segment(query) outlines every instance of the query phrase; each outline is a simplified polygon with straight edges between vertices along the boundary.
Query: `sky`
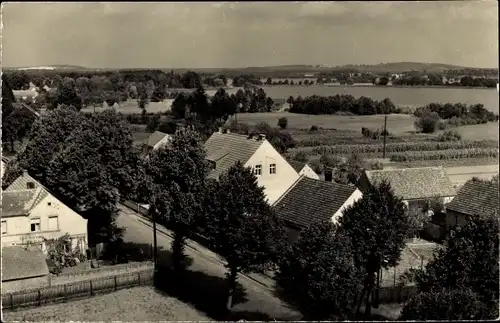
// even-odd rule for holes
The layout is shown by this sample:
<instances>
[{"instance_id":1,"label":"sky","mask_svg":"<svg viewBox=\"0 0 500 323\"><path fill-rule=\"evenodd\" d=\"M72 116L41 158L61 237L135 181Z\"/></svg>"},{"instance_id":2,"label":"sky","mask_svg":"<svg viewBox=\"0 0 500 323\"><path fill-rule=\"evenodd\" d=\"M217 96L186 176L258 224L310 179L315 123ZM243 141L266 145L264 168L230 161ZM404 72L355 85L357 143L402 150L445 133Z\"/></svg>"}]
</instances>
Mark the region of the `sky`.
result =
<instances>
[{"instance_id":1,"label":"sky","mask_svg":"<svg viewBox=\"0 0 500 323\"><path fill-rule=\"evenodd\" d=\"M496 0L480 1L358 2L264 2L136 3L2 3L2 66L19 67L56 65L74 65L95 68L210 68L304 64L333 66L349 64L374 64L392 62L417 62L442 63L473 67L498 68L498 4Z\"/></svg>"}]
</instances>

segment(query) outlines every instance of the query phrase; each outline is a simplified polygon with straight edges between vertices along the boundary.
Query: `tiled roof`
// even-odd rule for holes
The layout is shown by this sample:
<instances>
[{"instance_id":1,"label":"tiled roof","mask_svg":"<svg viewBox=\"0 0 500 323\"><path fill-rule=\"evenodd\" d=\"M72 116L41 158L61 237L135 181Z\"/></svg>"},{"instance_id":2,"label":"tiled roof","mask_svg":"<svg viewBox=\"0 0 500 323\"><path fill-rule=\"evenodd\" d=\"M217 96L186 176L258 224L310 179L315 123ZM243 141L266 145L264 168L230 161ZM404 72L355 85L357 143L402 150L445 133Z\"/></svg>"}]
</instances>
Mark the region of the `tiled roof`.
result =
<instances>
[{"instance_id":1,"label":"tiled roof","mask_svg":"<svg viewBox=\"0 0 500 323\"><path fill-rule=\"evenodd\" d=\"M40 189L36 190L30 189L31 190L25 189L27 190L11 191L2 191L2 217L13 216L27 215L34 206L39 193L40 193Z\"/></svg>"},{"instance_id":2,"label":"tiled roof","mask_svg":"<svg viewBox=\"0 0 500 323\"><path fill-rule=\"evenodd\" d=\"M384 179L388 180L395 194L406 200L439 197L456 196L456 191L448 176L442 167L423 167L421 168L412 168L394 169L367 171L365 172L368 179L372 184L379 183Z\"/></svg>"},{"instance_id":3,"label":"tiled roof","mask_svg":"<svg viewBox=\"0 0 500 323\"><path fill-rule=\"evenodd\" d=\"M228 169L239 161L244 165L256 151L262 145L263 141L259 141L255 139L249 139L249 137L244 135L229 133L223 133L215 132L205 143L204 147L207 154L207 158L215 162L216 168L210 172L208 177L217 179L220 175L222 173L228 170Z\"/></svg>"},{"instance_id":4,"label":"tiled roof","mask_svg":"<svg viewBox=\"0 0 500 323\"><path fill-rule=\"evenodd\" d=\"M295 160L288 160L288 162L296 171L298 173L308 164L304 162L300 162Z\"/></svg>"},{"instance_id":5,"label":"tiled roof","mask_svg":"<svg viewBox=\"0 0 500 323\"><path fill-rule=\"evenodd\" d=\"M27 278L48 275L49 272L45 257L41 250L26 250L23 248L18 246L2 247L2 281Z\"/></svg>"},{"instance_id":6,"label":"tiled roof","mask_svg":"<svg viewBox=\"0 0 500 323\"><path fill-rule=\"evenodd\" d=\"M466 182L459 190L456 197L448 204L446 205L446 209L452 211L469 215L490 215L499 212L499 188L497 184L485 181L472 179Z\"/></svg>"},{"instance_id":7,"label":"tiled roof","mask_svg":"<svg viewBox=\"0 0 500 323\"><path fill-rule=\"evenodd\" d=\"M36 198L32 207L38 205L44 198L50 194L48 190L40 183L32 177L26 173L25 173L19 177L9 186L3 192L13 192L24 191L28 189L28 182L34 183L34 189L30 189L38 192Z\"/></svg>"},{"instance_id":8,"label":"tiled roof","mask_svg":"<svg viewBox=\"0 0 500 323\"><path fill-rule=\"evenodd\" d=\"M314 222L322 220L331 220L333 216L344 204L349 197L355 192L357 188L353 186L313 179L303 176L301 176L291 188L275 203L273 207L278 217L287 223L293 226L301 229L307 227Z\"/></svg>"},{"instance_id":9,"label":"tiled roof","mask_svg":"<svg viewBox=\"0 0 500 323\"><path fill-rule=\"evenodd\" d=\"M168 134L158 131L156 131L150 135L147 140L146 144L147 146L152 148L158 143L166 136L170 136Z\"/></svg>"}]
</instances>

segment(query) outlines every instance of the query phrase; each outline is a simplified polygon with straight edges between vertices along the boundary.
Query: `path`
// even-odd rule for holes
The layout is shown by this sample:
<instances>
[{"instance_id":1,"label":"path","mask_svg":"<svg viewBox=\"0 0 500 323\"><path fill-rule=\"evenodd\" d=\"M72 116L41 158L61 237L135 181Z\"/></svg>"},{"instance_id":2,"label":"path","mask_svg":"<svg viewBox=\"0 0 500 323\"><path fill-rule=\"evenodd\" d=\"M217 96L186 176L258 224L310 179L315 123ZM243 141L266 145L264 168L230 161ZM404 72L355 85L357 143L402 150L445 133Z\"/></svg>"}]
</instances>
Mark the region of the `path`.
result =
<instances>
[{"instance_id":1,"label":"path","mask_svg":"<svg viewBox=\"0 0 500 323\"><path fill-rule=\"evenodd\" d=\"M235 305L233 309L248 311L262 312L278 319L285 320L296 320L301 318L301 314L290 308L283 302L273 295L272 287L274 284L272 280L266 277L259 275L252 275L246 276L240 274L238 280L246 290L248 300L244 303ZM119 216L116 221L118 225L125 228L124 241L145 244L151 244L153 236L152 229L150 221L123 205L119 205ZM193 259L193 263L189 268L189 270L202 272L208 275L224 278L226 271L224 267L222 259L214 253L193 241L188 241L188 245L186 249L186 254ZM166 250L170 250L171 240L170 231L159 225L158 226L157 241L159 246Z\"/></svg>"}]
</instances>

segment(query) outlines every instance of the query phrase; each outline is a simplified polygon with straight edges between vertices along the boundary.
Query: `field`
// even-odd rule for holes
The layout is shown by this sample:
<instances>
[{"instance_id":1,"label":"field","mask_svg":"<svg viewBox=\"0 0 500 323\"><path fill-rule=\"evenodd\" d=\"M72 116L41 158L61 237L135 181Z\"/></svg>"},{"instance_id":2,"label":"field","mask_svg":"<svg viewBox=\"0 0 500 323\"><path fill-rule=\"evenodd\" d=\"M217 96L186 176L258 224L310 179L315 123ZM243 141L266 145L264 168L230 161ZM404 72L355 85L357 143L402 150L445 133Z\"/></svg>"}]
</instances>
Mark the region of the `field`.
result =
<instances>
[{"instance_id":1,"label":"field","mask_svg":"<svg viewBox=\"0 0 500 323\"><path fill-rule=\"evenodd\" d=\"M164 295L155 291L153 287L135 287L137 288L125 289L109 294L94 297L87 299L52 305L16 311L8 311L3 313L3 317L5 321L78 321L85 317L85 321L138 321L211 321L211 319L188 305L175 298Z\"/></svg>"}]
</instances>

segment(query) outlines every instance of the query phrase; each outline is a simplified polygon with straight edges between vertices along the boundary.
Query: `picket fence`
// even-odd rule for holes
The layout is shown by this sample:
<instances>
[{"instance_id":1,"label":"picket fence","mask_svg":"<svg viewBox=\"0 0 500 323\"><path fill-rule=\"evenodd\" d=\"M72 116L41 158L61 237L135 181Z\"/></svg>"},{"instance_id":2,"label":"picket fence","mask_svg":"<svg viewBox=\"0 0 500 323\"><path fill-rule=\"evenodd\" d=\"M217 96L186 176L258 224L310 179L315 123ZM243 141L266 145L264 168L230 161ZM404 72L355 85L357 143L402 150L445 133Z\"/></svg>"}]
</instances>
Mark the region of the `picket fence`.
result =
<instances>
[{"instance_id":1,"label":"picket fence","mask_svg":"<svg viewBox=\"0 0 500 323\"><path fill-rule=\"evenodd\" d=\"M41 306L47 304L65 302L69 300L76 299L85 298L108 293L127 288L144 285L149 285L153 283L154 272L152 268L140 271L82 281L42 288L2 294L2 306L3 310L15 309L17 308Z\"/></svg>"}]
</instances>

